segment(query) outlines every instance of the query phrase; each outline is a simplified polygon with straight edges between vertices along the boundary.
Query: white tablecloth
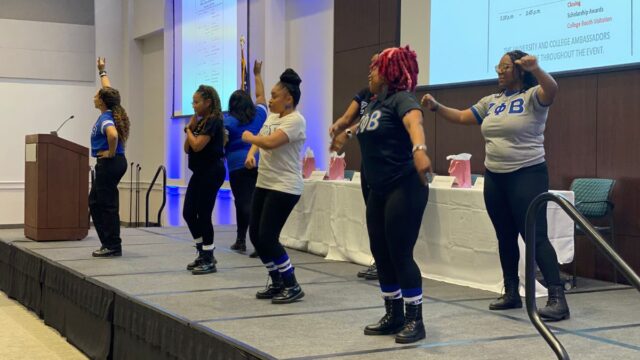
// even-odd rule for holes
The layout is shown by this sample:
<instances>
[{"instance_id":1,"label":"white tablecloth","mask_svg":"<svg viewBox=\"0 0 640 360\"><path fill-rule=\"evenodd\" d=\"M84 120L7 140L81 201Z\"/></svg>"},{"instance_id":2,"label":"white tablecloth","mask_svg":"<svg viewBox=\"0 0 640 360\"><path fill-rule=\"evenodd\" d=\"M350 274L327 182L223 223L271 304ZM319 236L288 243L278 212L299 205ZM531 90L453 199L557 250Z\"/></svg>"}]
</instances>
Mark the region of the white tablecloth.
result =
<instances>
[{"instance_id":1,"label":"white tablecloth","mask_svg":"<svg viewBox=\"0 0 640 360\"><path fill-rule=\"evenodd\" d=\"M414 257L424 277L456 284L497 292L502 291L502 275L498 252L498 244L494 230L485 208L482 189L452 189L430 188L429 199L414 253ZM369 247L365 216L365 207L359 183L342 181L306 181L303 195L290 216L281 234L280 241L286 246L324 256L331 260L349 261L368 266L373 261ZM573 257L573 221L556 205L550 202L547 209L549 237L558 255L558 262L563 263L571 262ZM520 264L520 279L524 281L524 244L520 238L521 251ZM573 203L574 195L569 191L556 191Z\"/></svg>"}]
</instances>

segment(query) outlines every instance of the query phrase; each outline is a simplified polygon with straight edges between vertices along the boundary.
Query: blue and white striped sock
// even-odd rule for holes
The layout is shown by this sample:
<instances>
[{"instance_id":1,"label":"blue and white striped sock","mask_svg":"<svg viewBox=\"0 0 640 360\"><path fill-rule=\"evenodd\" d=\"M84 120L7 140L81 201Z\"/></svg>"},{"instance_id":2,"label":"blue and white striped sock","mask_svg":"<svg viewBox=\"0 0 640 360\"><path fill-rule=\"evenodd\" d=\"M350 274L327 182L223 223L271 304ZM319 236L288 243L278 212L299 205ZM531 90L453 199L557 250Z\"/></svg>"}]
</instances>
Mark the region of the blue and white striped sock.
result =
<instances>
[{"instance_id":1,"label":"blue and white striped sock","mask_svg":"<svg viewBox=\"0 0 640 360\"><path fill-rule=\"evenodd\" d=\"M404 299L405 304L410 305L417 305L422 304L423 300L423 293L421 288L414 288L412 289L402 289L402 296Z\"/></svg>"},{"instance_id":2,"label":"blue and white striped sock","mask_svg":"<svg viewBox=\"0 0 640 360\"><path fill-rule=\"evenodd\" d=\"M382 298L386 300L393 300L402 298L401 290L400 289L399 285L394 284L392 285L386 285L380 284L382 294Z\"/></svg>"},{"instance_id":3,"label":"blue and white striped sock","mask_svg":"<svg viewBox=\"0 0 640 360\"><path fill-rule=\"evenodd\" d=\"M280 274L283 278L287 278L291 276L294 272L294 268L291 264L290 260L287 254L285 252L285 254L281 256L281 257L274 260L274 262Z\"/></svg>"}]
</instances>

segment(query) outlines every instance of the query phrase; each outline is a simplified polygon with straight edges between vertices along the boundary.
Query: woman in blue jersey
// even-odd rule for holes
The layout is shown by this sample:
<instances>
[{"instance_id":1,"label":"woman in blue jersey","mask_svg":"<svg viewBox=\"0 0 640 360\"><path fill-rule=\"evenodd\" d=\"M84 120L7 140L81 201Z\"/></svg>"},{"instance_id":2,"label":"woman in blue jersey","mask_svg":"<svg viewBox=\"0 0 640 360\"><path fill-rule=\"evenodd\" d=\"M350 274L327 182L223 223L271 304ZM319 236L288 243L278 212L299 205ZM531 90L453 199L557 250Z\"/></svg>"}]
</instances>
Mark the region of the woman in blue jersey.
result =
<instances>
[{"instance_id":1,"label":"woman in blue jersey","mask_svg":"<svg viewBox=\"0 0 640 360\"><path fill-rule=\"evenodd\" d=\"M111 86L105 67L105 58L98 58L97 65L102 87L94 97L94 106L102 113L92 128L91 139L91 153L97 160L95 167L95 176L89 196L89 206L94 225L102 246L91 254L95 257L110 257L122 255L120 232L119 203L119 194L117 186L127 169L127 161L125 157L125 144L129 134L130 123L126 111L121 105L121 100L119 92Z\"/></svg>"},{"instance_id":2,"label":"woman in blue jersey","mask_svg":"<svg viewBox=\"0 0 640 360\"><path fill-rule=\"evenodd\" d=\"M439 103L429 94L422 97L422 105L451 122L466 125L480 125L486 144L484 196L487 210L496 232L503 275L505 294L489 305L489 310L503 310L523 307L519 292L518 262L519 258L518 233L524 238L526 214L529 205L536 196L549 190L549 182L544 147L544 133L549 107L553 103L558 87L554 79L539 66L536 58L521 51L516 50L504 54L496 68L500 92L485 97L469 109L460 110L447 107ZM539 311L540 316L546 321L557 321L569 318L570 314L559 273L556 253L549 241L547 233L546 207L537 214L536 245L536 261L548 285L548 305Z\"/></svg>"},{"instance_id":3,"label":"woman in blue jersey","mask_svg":"<svg viewBox=\"0 0 640 360\"><path fill-rule=\"evenodd\" d=\"M250 220L251 202L258 175L257 166L245 167L245 160L252 145L242 141L242 132L249 131L256 136L265 122L268 112L265 98L263 81L261 75L262 62L256 60L254 64L255 92L256 100L254 104L249 94L242 90L237 90L230 96L228 108L229 110L224 119L224 126L228 133L228 140L225 149L230 185L233 193L236 211L237 229L237 239L230 249L240 252L246 252L246 236Z\"/></svg>"}]
</instances>

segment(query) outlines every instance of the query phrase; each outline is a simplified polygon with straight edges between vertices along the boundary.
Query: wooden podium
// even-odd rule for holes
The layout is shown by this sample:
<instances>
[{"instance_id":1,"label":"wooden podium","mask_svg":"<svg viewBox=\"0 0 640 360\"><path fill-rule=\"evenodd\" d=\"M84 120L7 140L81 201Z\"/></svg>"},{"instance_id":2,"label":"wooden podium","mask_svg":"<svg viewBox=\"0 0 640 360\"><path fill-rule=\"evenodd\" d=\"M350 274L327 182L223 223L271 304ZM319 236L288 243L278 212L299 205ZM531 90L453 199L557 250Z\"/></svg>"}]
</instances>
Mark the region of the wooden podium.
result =
<instances>
[{"instance_id":1,"label":"wooden podium","mask_svg":"<svg viewBox=\"0 0 640 360\"><path fill-rule=\"evenodd\" d=\"M85 147L53 135L45 134L26 135L25 148L25 224L24 231L26 237L37 241L80 240L87 236L89 227L88 198L89 188L89 149Z\"/></svg>"}]
</instances>

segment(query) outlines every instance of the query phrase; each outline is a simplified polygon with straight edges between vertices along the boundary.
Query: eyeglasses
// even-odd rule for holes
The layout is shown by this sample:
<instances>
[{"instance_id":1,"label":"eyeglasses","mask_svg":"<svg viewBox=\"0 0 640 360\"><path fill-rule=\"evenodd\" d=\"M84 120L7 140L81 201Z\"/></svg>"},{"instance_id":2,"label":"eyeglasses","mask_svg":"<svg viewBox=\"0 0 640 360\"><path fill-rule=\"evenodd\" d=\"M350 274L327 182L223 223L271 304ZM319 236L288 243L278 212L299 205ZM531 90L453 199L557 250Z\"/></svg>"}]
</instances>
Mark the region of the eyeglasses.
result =
<instances>
[{"instance_id":1,"label":"eyeglasses","mask_svg":"<svg viewBox=\"0 0 640 360\"><path fill-rule=\"evenodd\" d=\"M510 71L513 68L512 65L508 64L502 64L500 65L496 65L495 67L495 71L498 73Z\"/></svg>"}]
</instances>

